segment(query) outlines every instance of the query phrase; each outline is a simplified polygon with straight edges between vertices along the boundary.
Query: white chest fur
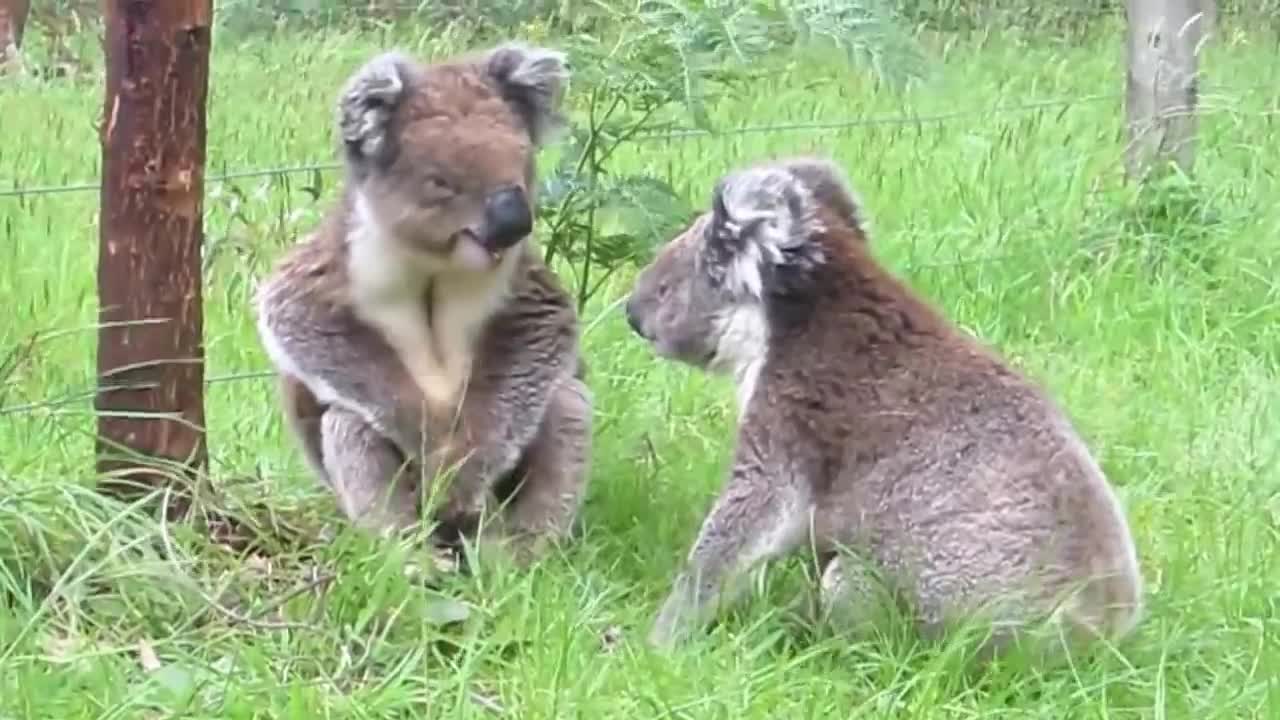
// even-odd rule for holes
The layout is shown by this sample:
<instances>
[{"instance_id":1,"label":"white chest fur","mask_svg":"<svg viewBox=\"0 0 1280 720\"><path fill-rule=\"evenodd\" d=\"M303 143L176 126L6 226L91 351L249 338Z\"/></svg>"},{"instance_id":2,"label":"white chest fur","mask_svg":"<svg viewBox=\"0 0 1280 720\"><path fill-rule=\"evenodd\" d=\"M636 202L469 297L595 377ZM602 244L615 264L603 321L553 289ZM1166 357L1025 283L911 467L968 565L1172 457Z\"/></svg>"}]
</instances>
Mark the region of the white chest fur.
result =
<instances>
[{"instance_id":1,"label":"white chest fur","mask_svg":"<svg viewBox=\"0 0 1280 720\"><path fill-rule=\"evenodd\" d=\"M469 379L475 344L484 324L503 302L519 255L508 252L496 268L484 273L460 271L443 260L436 261L408 251L380 228L363 199L357 196L354 221L349 236L348 270L356 315L382 333L433 408L441 409L455 406Z\"/></svg>"},{"instance_id":2,"label":"white chest fur","mask_svg":"<svg viewBox=\"0 0 1280 720\"><path fill-rule=\"evenodd\" d=\"M764 364L768 346L768 330L763 311L757 304L745 304L733 309L717 322L718 343L710 369L722 372L728 371L733 375L737 391L738 408L740 413L744 413L754 393L759 376Z\"/></svg>"}]
</instances>

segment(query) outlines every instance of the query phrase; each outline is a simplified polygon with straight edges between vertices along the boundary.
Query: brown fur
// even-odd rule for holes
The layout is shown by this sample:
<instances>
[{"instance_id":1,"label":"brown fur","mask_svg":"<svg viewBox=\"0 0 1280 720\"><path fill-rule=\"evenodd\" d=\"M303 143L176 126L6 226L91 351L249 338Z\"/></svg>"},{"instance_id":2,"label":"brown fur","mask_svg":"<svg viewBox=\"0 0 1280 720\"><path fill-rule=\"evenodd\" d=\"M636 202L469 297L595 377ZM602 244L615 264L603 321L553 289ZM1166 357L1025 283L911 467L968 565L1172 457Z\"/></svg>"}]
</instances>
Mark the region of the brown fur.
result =
<instances>
[{"instance_id":1,"label":"brown fur","mask_svg":"<svg viewBox=\"0 0 1280 720\"><path fill-rule=\"evenodd\" d=\"M349 79L339 103L339 124L345 145L347 180L341 196L313 234L286 252L258 290L259 333L280 375L284 414L312 469L334 489L344 513L363 525L387 530L414 524L421 515L420 496L441 489L436 480L442 470L454 476L433 516L444 538L475 530L481 512L509 502L496 518L521 560L569 531L585 491L590 443L591 397L583 382L577 347L577 317L569 297L530 241L534 152L554 124L566 67L558 53L507 45L485 53L427 66L393 52L374 58Z\"/></svg>"},{"instance_id":2,"label":"brown fur","mask_svg":"<svg viewBox=\"0 0 1280 720\"><path fill-rule=\"evenodd\" d=\"M995 352L959 330L873 259L852 193L834 165L798 158L732 173L717 186L712 210L669 244L637 280L627 310L632 326L662 355L697 367L732 370L738 379L741 411L733 470L653 628L652 642L666 647L712 616L718 597L731 597L733 580L759 561L807 549L817 552L827 613L837 609L856 622L872 614L878 585L913 608L923 630L932 635L954 622L981 616L996 623L983 656L1005 649L1043 618L1072 639L1119 638L1135 624L1141 607L1141 581L1127 524L1105 479L1061 410L1041 389L1004 363Z\"/></svg>"}]
</instances>

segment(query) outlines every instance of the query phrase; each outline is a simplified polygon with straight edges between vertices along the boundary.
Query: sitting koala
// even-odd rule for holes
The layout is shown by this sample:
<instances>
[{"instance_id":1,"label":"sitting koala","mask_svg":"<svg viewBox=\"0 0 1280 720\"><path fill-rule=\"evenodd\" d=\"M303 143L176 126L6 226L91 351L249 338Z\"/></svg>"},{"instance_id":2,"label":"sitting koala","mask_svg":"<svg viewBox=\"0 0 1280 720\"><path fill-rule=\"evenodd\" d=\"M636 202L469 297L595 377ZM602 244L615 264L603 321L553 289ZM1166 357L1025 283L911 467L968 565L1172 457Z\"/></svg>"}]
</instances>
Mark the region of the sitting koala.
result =
<instances>
[{"instance_id":1,"label":"sitting koala","mask_svg":"<svg viewBox=\"0 0 1280 720\"><path fill-rule=\"evenodd\" d=\"M854 195L839 169L825 159L799 158L738 170L721 179L713 191L712 208L667 245L638 278L625 308L629 324L661 357L735 377L740 415L732 470L651 630L650 643L667 648L713 618L716 602L732 598L731 582L762 561L809 548L817 551L822 612L840 611L847 620L867 619L877 588L907 603L925 635L935 636L949 621L989 614L994 630L980 654L989 659L1022 637L1036 617L1073 639L1124 636L1137 622L1141 609L1141 581L1135 548L1124 514L1101 471L1061 409L1044 393L980 343L964 334L872 259Z\"/></svg>"},{"instance_id":2,"label":"sitting koala","mask_svg":"<svg viewBox=\"0 0 1280 720\"><path fill-rule=\"evenodd\" d=\"M395 51L376 55L353 73L339 94L336 117L346 174L341 193L315 231L287 251L260 285L255 302L260 339L281 381L283 415L313 473L332 489L343 513L358 525L383 531L412 526L425 516L437 522L437 537L449 543L473 533L483 511L504 503L489 536L507 543L518 561L532 560L571 531L588 485L592 402L580 360L576 308L532 243L536 153L563 123L561 105L569 74L567 59L558 51L510 43L482 52L428 64ZM420 502L433 494L440 471L454 475L437 512Z\"/></svg>"}]
</instances>

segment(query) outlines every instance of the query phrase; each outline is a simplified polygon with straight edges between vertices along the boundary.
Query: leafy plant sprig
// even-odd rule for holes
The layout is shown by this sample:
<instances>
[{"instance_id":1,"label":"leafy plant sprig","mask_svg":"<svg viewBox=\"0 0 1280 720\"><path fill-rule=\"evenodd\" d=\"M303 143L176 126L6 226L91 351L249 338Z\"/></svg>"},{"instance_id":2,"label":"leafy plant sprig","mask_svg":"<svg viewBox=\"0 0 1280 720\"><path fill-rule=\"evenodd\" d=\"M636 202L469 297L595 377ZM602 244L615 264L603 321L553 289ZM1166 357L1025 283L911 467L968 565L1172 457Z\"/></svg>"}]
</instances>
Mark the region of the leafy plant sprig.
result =
<instances>
[{"instance_id":1,"label":"leafy plant sprig","mask_svg":"<svg viewBox=\"0 0 1280 720\"><path fill-rule=\"evenodd\" d=\"M541 183L539 219L544 225L544 252L548 263L558 259L570 265L580 310L619 269L646 257L694 214L688 202L666 179L647 173L619 173L612 162L619 149L681 125L714 131L708 108L725 92L752 78L751 68L787 49L823 45L840 49L851 63L868 66L877 77L898 87L923 74L922 56L883 2L816 0L765 2L761 0L638 0L627 6L596 0L578 3L564 0L553 23L573 63L578 120L562 148L562 157Z\"/></svg>"}]
</instances>

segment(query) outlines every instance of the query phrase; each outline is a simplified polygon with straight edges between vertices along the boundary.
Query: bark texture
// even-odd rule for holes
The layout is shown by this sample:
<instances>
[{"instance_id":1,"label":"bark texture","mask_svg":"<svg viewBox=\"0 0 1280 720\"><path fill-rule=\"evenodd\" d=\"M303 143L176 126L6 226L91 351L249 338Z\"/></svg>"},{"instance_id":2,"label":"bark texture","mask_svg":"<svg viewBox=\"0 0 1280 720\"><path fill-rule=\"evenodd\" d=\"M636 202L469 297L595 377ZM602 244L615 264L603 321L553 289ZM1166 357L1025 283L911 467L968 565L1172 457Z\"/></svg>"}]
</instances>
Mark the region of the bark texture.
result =
<instances>
[{"instance_id":1,"label":"bark texture","mask_svg":"<svg viewBox=\"0 0 1280 720\"><path fill-rule=\"evenodd\" d=\"M24 32L30 9L30 0L0 0L0 71L19 62Z\"/></svg>"},{"instance_id":2,"label":"bark texture","mask_svg":"<svg viewBox=\"0 0 1280 720\"><path fill-rule=\"evenodd\" d=\"M98 336L98 469L103 489L127 496L159 486L171 486L182 503L190 480L201 475L206 463L201 257L207 97L211 35L211 0L105 0L106 90L101 138L103 155L98 278L100 328Z\"/></svg>"},{"instance_id":3,"label":"bark texture","mask_svg":"<svg viewBox=\"0 0 1280 720\"><path fill-rule=\"evenodd\" d=\"M1127 11L1129 29L1127 94L1126 107L1129 142L1126 153L1126 174L1130 179L1141 181L1152 171L1172 160L1185 172L1191 173L1195 157L1196 111L1198 96L1198 58L1208 26L1216 13L1215 0L1128 0Z\"/></svg>"}]
</instances>

